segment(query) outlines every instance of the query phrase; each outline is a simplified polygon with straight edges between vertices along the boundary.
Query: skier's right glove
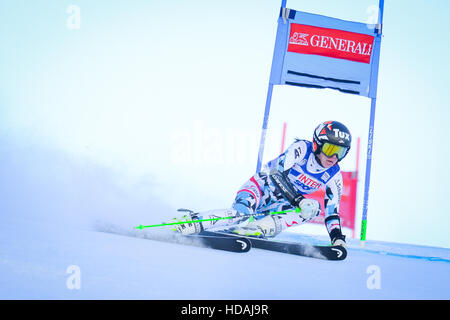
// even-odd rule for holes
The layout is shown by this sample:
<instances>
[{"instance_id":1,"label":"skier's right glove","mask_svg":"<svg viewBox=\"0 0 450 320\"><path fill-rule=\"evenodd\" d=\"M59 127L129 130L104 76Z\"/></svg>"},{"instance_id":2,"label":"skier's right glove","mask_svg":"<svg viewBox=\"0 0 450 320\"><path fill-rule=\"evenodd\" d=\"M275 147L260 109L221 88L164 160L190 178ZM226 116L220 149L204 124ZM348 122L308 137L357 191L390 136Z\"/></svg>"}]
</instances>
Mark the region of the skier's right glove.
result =
<instances>
[{"instance_id":1,"label":"skier's right glove","mask_svg":"<svg viewBox=\"0 0 450 320\"><path fill-rule=\"evenodd\" d=\"M307 198L303 198L299 203L298 206L301 210L299 216L308 221L319 215L321 211L320 203L316 200Z\"/></svg>"}]
</instances>

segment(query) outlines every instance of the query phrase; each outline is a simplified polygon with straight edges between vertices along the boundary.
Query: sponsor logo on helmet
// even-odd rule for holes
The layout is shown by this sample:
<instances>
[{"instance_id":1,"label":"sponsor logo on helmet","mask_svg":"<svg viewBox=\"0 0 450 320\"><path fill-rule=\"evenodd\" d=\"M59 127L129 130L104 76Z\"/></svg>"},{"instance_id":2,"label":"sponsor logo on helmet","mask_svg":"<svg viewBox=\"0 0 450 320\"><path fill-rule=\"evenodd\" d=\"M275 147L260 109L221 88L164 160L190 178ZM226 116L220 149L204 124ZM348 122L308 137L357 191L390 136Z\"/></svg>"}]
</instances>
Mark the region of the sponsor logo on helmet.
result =
<instances>
[{"instance_id":1,"label":"sponsor logo on helmet","mask_svg":"<svg viewBox=\"0 0 450 320\"><path fill-rule=\"evenodd\" d=\"M340 131L340 130L336 128L334 129L333 130L333 131L335 135L336 138L344 139L348 141L350 141L350 134L346 132Z\"/></svg>"}]
</instances>

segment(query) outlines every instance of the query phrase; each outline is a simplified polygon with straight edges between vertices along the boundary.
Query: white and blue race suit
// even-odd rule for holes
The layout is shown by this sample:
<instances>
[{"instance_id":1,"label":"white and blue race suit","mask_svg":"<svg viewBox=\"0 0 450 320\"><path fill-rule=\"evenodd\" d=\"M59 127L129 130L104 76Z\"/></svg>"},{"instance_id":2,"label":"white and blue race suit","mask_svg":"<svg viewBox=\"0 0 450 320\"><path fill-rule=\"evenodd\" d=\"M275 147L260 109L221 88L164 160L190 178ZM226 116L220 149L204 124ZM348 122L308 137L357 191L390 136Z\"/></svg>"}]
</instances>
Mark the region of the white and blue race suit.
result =
<instances>
[{"instance_id":1,"label":"white and blue race suit","mask_svg":"<svg viewBox=\"0 0 450 320\"><path fill-rule=\"evenodd\" d=\"M325 214L325 223L328 233L337 228L341 229L339 217L339 207L342 191L343 181L339 165L337 164L327 169L321 166L312 150L312 142L305 140L296 140L287 150L274 160L268 162L263 168L261 172L257 173L248 180L238 191L232 207L236 211L241 214L267 213L294 209L290 202L286 200L283 196L276 188L269 177L270 172L275 168L286 176L296 191L300 194L306 196L322 188L325 188L324 210ZM281 224L282 230L292 226L304 223L314 218L306 219L302 218L300 214L295 212L274 216L281 220Z\"/></svg>"}]
</instances>

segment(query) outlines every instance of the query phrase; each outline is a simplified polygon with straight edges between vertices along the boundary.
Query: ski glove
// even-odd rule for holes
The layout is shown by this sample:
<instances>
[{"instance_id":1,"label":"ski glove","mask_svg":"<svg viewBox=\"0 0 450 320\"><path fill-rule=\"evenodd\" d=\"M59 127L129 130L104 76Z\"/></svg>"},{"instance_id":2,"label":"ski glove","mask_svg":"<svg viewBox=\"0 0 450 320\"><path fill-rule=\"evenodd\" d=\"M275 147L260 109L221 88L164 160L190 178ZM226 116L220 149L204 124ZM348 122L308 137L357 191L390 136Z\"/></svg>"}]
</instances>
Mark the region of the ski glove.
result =
<instances>
[{"instance_id":1,"label":"ski glove","mask_svg":"<svg viewBox=\"0 0 450 320\"><path fill-rule=\"evenodd\" d=\"M300 201L298 206L301 210L299 216L306 220L310 220L315 217L319 215L321 211L320 203L317 200L305 198Z\"/></svg>"}]
</instances>

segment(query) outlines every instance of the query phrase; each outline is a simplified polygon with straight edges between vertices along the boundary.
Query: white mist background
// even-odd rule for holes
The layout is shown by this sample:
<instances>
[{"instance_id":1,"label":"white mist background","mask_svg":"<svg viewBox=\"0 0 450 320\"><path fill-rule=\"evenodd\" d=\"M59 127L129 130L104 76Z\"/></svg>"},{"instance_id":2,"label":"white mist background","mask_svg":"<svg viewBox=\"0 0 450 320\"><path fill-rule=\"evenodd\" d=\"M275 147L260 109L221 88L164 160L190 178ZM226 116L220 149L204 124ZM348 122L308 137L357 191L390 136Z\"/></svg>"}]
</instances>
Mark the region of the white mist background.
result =
<instances>
[{"instance_id":1,"label":"white mist background","mask_svg":"<svg viewBox=\"0 0 450 320\"><path fill-rule=\"evenodd\" d=\"M2 184L2 212L12 214L24 211L36 211L36 218L60 217L59 212L70 211L82 221L99 212L144 224L159 223L161 216L174 216L178 207L200 210L229 207L239 186L254 174L276 30L280 1L164 1L6 1L0 3L2 49L0 53L0 129ZM379 76L367 234L368 239L450 247L448 189L450 176L446 161L450 155L447 146L450 134L446 126L450 117L448 91L449 5L446 1L392 1L386 0ZM370 99L330 91L277 86L274 90L264 160L269 161L280 152L282 124L287 121L287 146L296 137L310 139L316 125L325 120L339 120L349 127L355 139L361 137L360 174L357 229L361 218ZM375 1L297 1L287 1L290 8L355 21L372 22ZM355 144L341 166L346 171L355 170ZM74 7L79 9L79 21L74 18ZM57 200L58 206L50 205L51 199ZM326 233L324 226L316 232ZM299 230L310 230L300 225Z\"/></svg>"}]
</instances>

